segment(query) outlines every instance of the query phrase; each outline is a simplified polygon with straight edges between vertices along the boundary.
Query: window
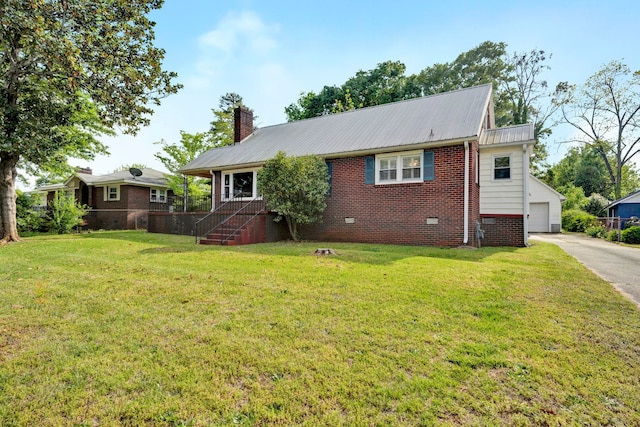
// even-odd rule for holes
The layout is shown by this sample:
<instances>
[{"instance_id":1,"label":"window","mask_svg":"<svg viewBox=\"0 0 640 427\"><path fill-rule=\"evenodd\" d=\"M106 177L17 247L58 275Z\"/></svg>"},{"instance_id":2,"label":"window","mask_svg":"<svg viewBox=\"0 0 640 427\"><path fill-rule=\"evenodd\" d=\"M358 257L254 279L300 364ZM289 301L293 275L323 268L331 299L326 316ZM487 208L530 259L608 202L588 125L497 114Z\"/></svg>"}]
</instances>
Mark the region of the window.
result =
<instances>
[{"instance_id":1,"label":"window","mask_svg":"<svg viewBox=\"0 0 640 427\"><path fill-rule=\"evenodd\" d=\"M494 157L494 180L506 179L510 179L510 156L502 156L500 157Z\"/></svg>"},{"instance_id":2,"label":"window","mask_svg":"<svg viewBox=\"0 0 640 427\"><path fill-rule=\"evenodd\" d=\"M233 198L247 198L245 199L255 198L257 194L257 187L256 170L249 171L241 171L230 173L225 173L222 180L223 190L222 192L224 201Z\"/></svg>"},{"instance_id":3,"label":"window","mask_svg":"<svg viewBox=\"0 0 640 427\"><path fill-rule=\"evenodd\" d=\"M402 183L405 182L417 182L423 180L423 151L417 152L408 152L389 155L381 155L376 157L376 184Z\"/></svg>"},{"instance_id":4,"label":"window","mask_svg":"<svg viewBox=\"0 0 640 427\"><path fill-rule=\"evenodd\" d=\"M104 189L104 200L107 201L119 201L120 197L120 187L118 186L105 186Z\"/></svg>"},{"instance_id":5,"label":"window","mask_svg":"<svg viewBox=\"0 0 640 427\"><path fill-rule=\"evenodd\" d=\"M156 202L165 203L167 199L166 198L166 190L164 189L159 189L151 188L150 191L150 201L152 202Z\"/></svg>"}]
</instances>

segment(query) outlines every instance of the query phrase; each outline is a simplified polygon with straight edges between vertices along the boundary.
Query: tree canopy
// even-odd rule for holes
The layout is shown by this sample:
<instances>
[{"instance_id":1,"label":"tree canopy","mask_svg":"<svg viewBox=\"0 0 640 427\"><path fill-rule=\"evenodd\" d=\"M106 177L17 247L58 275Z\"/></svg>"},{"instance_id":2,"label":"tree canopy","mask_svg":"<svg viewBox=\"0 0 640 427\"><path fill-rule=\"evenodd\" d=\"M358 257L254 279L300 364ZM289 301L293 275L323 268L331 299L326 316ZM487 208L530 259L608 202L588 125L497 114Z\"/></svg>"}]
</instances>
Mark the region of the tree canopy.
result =
<instances>
[{"instance_id":1,"label":"tree canopy","mask_svg":"<svg viewBox=\"0 0 640 427\"><path fill-rule=\"evenodd\" d=\"M163 50L154 46L154 23L147 18L148 13L161 7L163 0L140 0L132 2L105 0L53 0L47 1L25 0L4 2L0 19L0 242L19 240L16 225L15 185L18 165L44 165L55 157L62 161L70 154L88 157L106 149L94 136L105 130L118 128L121 132L135 134L141 126L147 125L154 106L164 97L177 91L180 86L172 82L177 74L162 70Z\"/></svg>"},{"instance_id":2,"label":"tree canopy","mask_svg":"<svg viewBox=\"0 0 640 427\"><path fill-rule=\"evenodd\" d=\"M552 133L546 122L554 112L551 101L552 92L541 75L550 68L546 63L551 55L539 50L508 55L506 43L486 41L466 52L461 53L451 62L434 64L416 74L406 75L406 66L398 61L385 61L368 71L361 70L340 86L324 86L320 92L302 92L298 100L284 109L289 122L353 109L366 107L490 83L494 89L494 104L495 118L497 126L528 123L534 123L536 142L536 154L532 159L532 170L537 173L546 166L545 161L548 154L544 143L540 140Z\"/></svg>"},{"instance_id":3,"label":"tree canopy","mask_svg":"<svg viewBox=\"0 0 640 427\"><path fill-rule=\"evenodd\" d=\"M626 65L619 61L613 61L604 66L583 84L578 86L565 86L563 91L559 91L556 101L561 110L563 121L573 127L575 131L574 141L591 148L597 152L605 166L613 191L614 198L620 198L623 194L623 186L624 168L631 165L631 161L640 151L640 71L632 72Z\"/></svg>"},{"instance_id":4,"label":"tree canopy","mask_svg":"<svg viewBox=\"0 0 640 427\"><path fill-rule=\"evenodd\" d=\"M243 98L239 94L231 92L221 96L219 100L219 108L212 109L214 117L207 132L190 133L180 130L181 139L179 143L169 143L163 139L155 143L162 146L162 151L153 155L173 174L169 180L169 185L175 194L183 195L184 181L178 170L195 159L201 154L213 148L234 144L234 111L236 107L242 106ZM188 193L192 195L200 195L206 192L203 180L189 176L187 180Z\"/></svg>"}]
</instances>

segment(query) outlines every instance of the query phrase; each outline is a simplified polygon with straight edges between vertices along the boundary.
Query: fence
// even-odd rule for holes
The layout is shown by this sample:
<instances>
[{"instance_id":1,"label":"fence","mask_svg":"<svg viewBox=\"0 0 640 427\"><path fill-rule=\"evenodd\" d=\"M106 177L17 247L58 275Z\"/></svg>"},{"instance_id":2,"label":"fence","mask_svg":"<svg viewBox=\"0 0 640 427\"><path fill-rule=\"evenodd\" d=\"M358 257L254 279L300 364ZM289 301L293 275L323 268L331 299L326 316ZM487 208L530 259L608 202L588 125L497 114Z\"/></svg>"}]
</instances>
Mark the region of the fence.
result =
<instances>
[{"instance_id":1,"label":"fence","mask_svg":"<svg viewBox=\"0 0 640 427\"><path fill-rule=\"evenodd\" d=\"M211 199L211 195L197 196L188 196L185 203L183 196L168 196L165 202L154 201L150 202L149 210L152 212L205 212L210 211L212 206Z\"/></svg>"}]
</instances>

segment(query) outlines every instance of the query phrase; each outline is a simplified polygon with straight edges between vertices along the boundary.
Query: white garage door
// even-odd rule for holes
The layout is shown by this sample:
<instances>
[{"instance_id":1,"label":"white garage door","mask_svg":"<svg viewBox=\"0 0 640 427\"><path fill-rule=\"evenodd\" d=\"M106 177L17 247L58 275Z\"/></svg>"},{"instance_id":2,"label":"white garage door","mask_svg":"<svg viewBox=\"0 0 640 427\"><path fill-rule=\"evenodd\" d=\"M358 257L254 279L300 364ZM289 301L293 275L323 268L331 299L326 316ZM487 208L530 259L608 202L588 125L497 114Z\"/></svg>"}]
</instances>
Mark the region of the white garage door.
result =
<instances>
[{"instance_id":1,"label":"white garage door","mask_svg":"<svg viewBox=\"0 0 640 427\"><path fill-rule=\"evenodd\" d=\"M549 232L549 203L530 203L529 232Z\"/></svg>"}]
</instances>

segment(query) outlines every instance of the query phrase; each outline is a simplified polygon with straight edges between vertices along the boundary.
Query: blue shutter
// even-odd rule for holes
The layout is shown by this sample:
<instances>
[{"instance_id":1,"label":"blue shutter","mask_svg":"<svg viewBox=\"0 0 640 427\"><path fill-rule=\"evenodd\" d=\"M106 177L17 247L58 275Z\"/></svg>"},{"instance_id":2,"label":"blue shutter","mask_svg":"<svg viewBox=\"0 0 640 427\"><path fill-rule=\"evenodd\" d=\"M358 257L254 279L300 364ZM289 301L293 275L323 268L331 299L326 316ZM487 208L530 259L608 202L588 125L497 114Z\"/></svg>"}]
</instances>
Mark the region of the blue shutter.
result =
<instances>
[{"instance_id":1,"label":"blue shutter","mask_svg":"<svg viewBox=\"0 0 640 427\"><path fill-rule=\"evenodd\" d=\"M329 178L328 182L329 184L329 189L327 195L330 196L332 195L332 162L330 161L325 163L327 164L327 167Z\"/></svg>"},{"instance_id":2,"label":"blue shutter","mask_svg":"<svg viewBox=\"0 0 640 427\"><path fill-rule=\"evenodd\" d=\"M423 180L426 181L434 180L435 175L434 158L434 151L424 151L423 162Z\"/></svg>"},{"instance_id":3,"label":"blue shutter","mask_svg":"<svg viewBox=\"0 0 640 427\"><path fill-rule=\"evenodd\" d=\"M365 157L365 184L374 184L375 182L375 158L373 157Z\"/></svg>"}]
</instances>

